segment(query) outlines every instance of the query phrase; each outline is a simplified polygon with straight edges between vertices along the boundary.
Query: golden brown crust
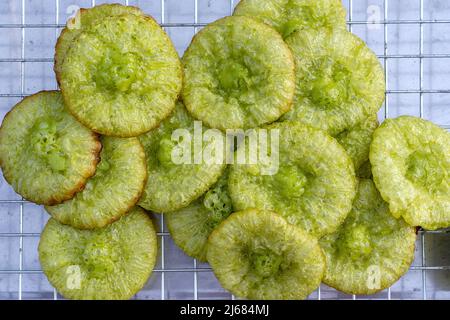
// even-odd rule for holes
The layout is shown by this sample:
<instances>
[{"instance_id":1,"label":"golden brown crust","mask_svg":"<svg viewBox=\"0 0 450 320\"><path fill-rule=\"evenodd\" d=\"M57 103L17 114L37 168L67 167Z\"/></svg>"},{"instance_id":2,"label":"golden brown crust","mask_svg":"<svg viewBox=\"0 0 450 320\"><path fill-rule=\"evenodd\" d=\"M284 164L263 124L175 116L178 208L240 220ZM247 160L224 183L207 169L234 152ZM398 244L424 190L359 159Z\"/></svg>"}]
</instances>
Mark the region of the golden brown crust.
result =
<instances>
[{"instance_id":1,"label":"golden brown crust","mask_svg":"<svg viewBox=\"0 0 450 320\"><path fill-rule=\"evenodd\" d=\"M59 88L61 80L61 76L59 71L56 66L57 66L56 61L60 60L59 59L59 54L62 38L67 31L67 28L64 28L61 33L57 40L55 47L54 61L53 70L55 74L56 80Z\"/></svg>"}]
</instances>

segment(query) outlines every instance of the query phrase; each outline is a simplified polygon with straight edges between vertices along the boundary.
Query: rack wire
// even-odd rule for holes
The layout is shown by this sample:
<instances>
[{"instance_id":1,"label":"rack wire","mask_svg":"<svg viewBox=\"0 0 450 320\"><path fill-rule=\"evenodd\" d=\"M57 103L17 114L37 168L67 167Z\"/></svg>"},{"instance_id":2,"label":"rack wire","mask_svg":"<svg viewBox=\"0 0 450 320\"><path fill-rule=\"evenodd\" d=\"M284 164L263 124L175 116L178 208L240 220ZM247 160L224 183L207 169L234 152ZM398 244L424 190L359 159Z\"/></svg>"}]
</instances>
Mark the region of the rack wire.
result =
<instances>
[{"instance_id":1,"label":"rack wire","mask_svg":"<svg viewBox=\"0 0 450 320\"><path fill-rule=\"evenodd\" d=\"M425 19L424 0L415 0L419 3L417 19L390 19L390 0L375 1L383 11L383 18L378 21L354 20L354 3L370 5L364 0L343 0L348 10L348 27L351 32L358 26L367 27L372 24L378 25L382 30L383 51L377 55L385 66L386 85L386 100L380 117L385 119L391 116L391 97L395 95L418 95L418 116L425 118L425 95L441 95L450 94L450 89L430 89L425 87L424 66L426 60L450 59L450 51L425 53L424 38L424 30L426 26L442 25L450 27L450 19ZM417 259L404 279L392 287L373 297L350 296L339 293L323 285L311 295L312 299L336 298L351 299L368 298L385 299L412 298L450 298L450 251L442 258L433 253L437 241L431 239L431 245L427 244L430 237L439 237L446 247L450 247L450 230L429 231L419 230L416 253ZM209 267L195 260L184 257L180 251L174 253L178 257L182 257L182 262L172 265L171 260L174 252L167 250L176 250L171 242L169 233L165 231L164 216L159 216L160 231L158 235L160 246L159 262L148 284L136 298L189 298L193 299L208 298L235 298L219 288ZM36 242L40 235L39 230L29 232L26 223L25 212L38 210L26 200L5 196L0 192L0 224L3 216L10 214L10 210L4 210L8 205L18 209L17 226L13 227L14 231L0 232L0 243L11 241L18 246L8 244L9 251L5 257L13 257L17 267L3 268L0 260L0 298L18 299L37 298L57 299L61 298L54 289L50 288L40 268L28 268L24 263L28 255L35 254L30 250L24 252L24 243L30 239ZM20 91L6 92L0 86L0 99L19 99L29 95L26 91L25 82L27 74L26 63L53 63L53 57L33 58L26 56L26 41L27 31L35 29L42 30L46 29L55 30L53 39L55 43L61 29L65 26L64 21L60 21L61 0L48 0L46 4L54 3L55 15L53 23L31 23L27 21L26 7L29 1L19 0L21 4L20 23L4 23L0 21L0 32L11 30L20 30L20 56L14 57L0 58L0 63L20 63ZM419 61L419 68L418 72L419 84L418 88L399 89L390 89L391 64L393 60L415 59ZM390 27L405 26L419 26L419 32L416 39L419 43L418 53L390 53ZM154 0L160 2L160 24L170 33L185 29L192 29L194 33L207 24L199 20L199 13L203 5L209 5L215 0L186 0L193 5L193 13L192 22L166 22L168 0ZM433 286L428 285L429 272L445 272L444 276L438 279L448 279L443 289L433 281ZM176 282L185 283L186 275L192 276L191 283L175 290L167 279L174 274L178 276ZM30 275L37 275L44 284L33 290L26 290ZM232 14L236 0L222 0L229 1L228 9L222 11L223 16ZM136 5L136 1L120 1L126 5ZM443 123L442 128L450 129L450 123ZM202 274L207 274L209 280L204 281ZM92 0L90 6L99 4ZM40 290L50 294L40 295ZM429 262L430 251L433 259ZM47 89L57 89L56 85ZM41 215L46 216L41 208ZM180 295L172 294L179 291ZM157 12L147 12L153 15ZM408 277L413 272L415 276ZM420 297L415 293L420 291Z\"/></svg>"}]
</instances>

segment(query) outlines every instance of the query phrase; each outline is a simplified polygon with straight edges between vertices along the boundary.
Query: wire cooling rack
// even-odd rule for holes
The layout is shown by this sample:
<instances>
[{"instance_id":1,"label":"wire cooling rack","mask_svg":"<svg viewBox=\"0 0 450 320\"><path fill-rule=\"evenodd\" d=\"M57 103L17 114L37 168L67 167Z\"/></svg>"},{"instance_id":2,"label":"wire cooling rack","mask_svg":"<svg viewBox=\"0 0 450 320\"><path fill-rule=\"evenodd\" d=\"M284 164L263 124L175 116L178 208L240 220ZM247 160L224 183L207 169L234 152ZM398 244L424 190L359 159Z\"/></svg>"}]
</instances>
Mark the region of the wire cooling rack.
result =
<instances>
[{"instance_id":1,"label":"wire cooling rack","mask_svg":"<svg viewBox=\"0 0 450 320\"><path fill-rule=\"evenodd\" d=\"M433 121L446 129L450 128L450 0L343 0L348 10L348 28L365 40L378 56L384 65L387 84L385 105L379 113L380 120L404 114L416 115ZM55 42L68 17L80 7L89 7L106 1L76 0L9 0L0 2L0 118L23 97L40 90L57 89L52 69ZM23 200L0 177L0 299L62 299L48 282L40 268L37 252L40 233L48 218L43 208ZM311 295L310 299L450 299L450 239L449 230L429 231L420 230L416 247L416 258L409 272L391 288L370 297L345 295L323 285ZM142 291L136 295L136 299L233 299L231 295L221 288L208 265L200 263L184 255L173 243L166 229L163 216L155 216L161 229L158 233L160 253L159 260L152 276ZM181 55L196 32L207 23L232 13L236 0L172 0L118 1L123 4L136 5L159 21L173 40L178 51Z\"/></svg>"}]
</instances>

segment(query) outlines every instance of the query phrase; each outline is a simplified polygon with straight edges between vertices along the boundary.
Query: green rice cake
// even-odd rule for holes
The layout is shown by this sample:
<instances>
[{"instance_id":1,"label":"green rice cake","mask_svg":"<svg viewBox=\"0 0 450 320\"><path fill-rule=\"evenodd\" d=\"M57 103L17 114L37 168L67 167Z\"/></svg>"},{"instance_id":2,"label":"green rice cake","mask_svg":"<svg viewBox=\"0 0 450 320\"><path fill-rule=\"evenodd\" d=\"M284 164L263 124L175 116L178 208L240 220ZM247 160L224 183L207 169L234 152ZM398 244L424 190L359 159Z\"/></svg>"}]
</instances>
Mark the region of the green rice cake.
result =
<instances>
[{"instance_id":1,"label":"green rice cake","mask_svg":"<svg viewBox=\"0 0 450 320\"><path fill-rule=\"evenodd\" d=\"M208 163L202 158L197 164L195 157L196 149L204 153L207 146L212 147L217 143L216 139L209 144L204 144L197 148L194 139L194 121L189 115L182 104L178 102L174 115L162 122L158 128L138 137L144 147L147 159L148 180L141 199L138 204L146 209L159 213L164 213L179 210L187 206L207 191L218 179L222 174L226 165L224 161L219 163ZM184 151L184 145L190 148L186 153L190 159L178 159L174 162L173 155ZM173 134L178 128L180 133L188 133L190 140L182 141L185 136L174 137ZM201 135L206 131L207 127L202 127ZM222 134L218 132L222 138Z\"/></svg>"},{"instance_id":2,"label":"green rice cake","mask_svg":"<svg viewBox=\"0 0 450 320\"><path fill-rule=\"evenodd\" d=\"M178 55L167 35L151 17L129 14L121 15L105 17L93 23L77 36L66 53L61 65L60 86L68 110L82 123L96 132L106 135L125 137L137 136L154 128L172 112L181 89L182 81L182 70Z\"/></svg>"},{"instance_id":3,"label":"green rice cake","mask_svg":"<svg viewBox=\"0 0 450 320\"><path fill-rule=\"evenodd\" d=\"M83 188L88 178L94 174L97 163L101 145L97 135L77 122L64 108L62 97L58 91L43 91L25 98L20 102L5 116L0 131L0 163L5 179L11 184L15 191L25 198L38 204L53 205L72 198L74 194Z\"/></svg>"},{"instance_id":4,"label":"green rice cake","mask_svg":"<svg viewBox=\"0 0 450 320\"><path fill-rule=\"evenodd\" d=\"M320 237L326 234L334 232L345 219L351 209L353 199L356 193L356 180L352 161L343 148L336 140L320 130L315 129L298 122L282 122L258 130L279 130L279 150L272 150L278 155L279 161L278 170L270 174L264 175L263 169L270 164L260 161L256 164L233 164L229 180L229 191L235 210L241 210L249 208L258 208L266 210L272 210L281 214L291 223L301 227L315 236ZM247 143L241 148L249 148Z\"/></svg>"},{"instance_id":5,"label":"green rice cake","mask_svg":"<svg viewBox=\"0 0 450 320\"><path fill-rule=\"evenodd\" d=\"M157 257L157 239L153 222L143 209L135 207L125 216L104 228L92 230L79 230L67 225L60 224L55 219L50 219L42 233L39 245L39 257L42 268L50 283L66 298L80 300L105 300L128 299L132 297L144 286L152 272Z\"/></svg>"},{"instance_id":6,"label":"green rice cake","mask_svg":"<svg viewBox=\"0 0 450 320\"><path fill-rule=\"evenodd\" d=\"M182 60L184 65L184 83L182 93L182 97L188 111L196 118L204 122L211 127L223 130L251 128L275 121L291 109L294 95L295 82L294 65L292 54L280 35L273 29L266 25L246 17L226 17L210 24L201 30L193 39Z\"/></svg>"},{"instance_id":7,"label":"green rice cake","mask_svg":"<svg viewBox=\"0 0 450 320\"><path fill-rule=\"evenodd\" d=\"M389 203L390 210L395 217L402 217L411 225L433 230L450 226L450 135L447 131L428 121L409 116L402 116L396 119L387 119L375 132L370 151L370 159L374 181L384 200Z\"/></svg>"},{"instance_id":8,"label":"green rice cake","mask_svg":"<svg viewBox=\"0 0 450 320\"><path fill-rule=\"evenodd\" d=\"M359 184L358 191L352 210L344 223L336 232L321 239L320 244L325 254L327 267L323 283L349 294L372 294L392 286L401 276L407 272L414 258L414 252L416 236L414 228L407 225L403 219L395 219L389 211L388 204L384 202L375 186L371 180L362 179Z\"/></svg>"},{"instance_id":9,"label":"green rice cake","mask_svg":"<svg viewBox=\"0 0 450 320\"><path fill-rule=\"evenodd\" d=\"M313 291L319 287L325 268L324 256L315 238L306 233L301 229L286 222L279 214L265 210L249 209L244 211L233 213L214 230L208 240L207 259L222 286L238 297L258 300L262 299L273 300L291 299L293 300L304 299Z\"/></svg>"},{"instance_id":10,"label":"green rice cake","mask_svg":"<svg viewBox=\"0 0 450 320\"><path fill-rule=\"evenodd\" d=\"M334 136L354 126L377 113L381 107L385 97L385 86L384 71L376 56L361 39L351 33L344 30L337 30L333 31L321 30L311 31L297 31L286 39L293 53L296 64L296 90L293 109L283 117L283 119L301 121L314 127L322 129Z\"/></svg>"},{"instance_id":11,"label":"green rice cake","mask_svg":"<svg viewBox=\"0 0 450 320\"><path fill-rule=\"evenodd\" d=\"M101 160L97 168L95 176L89 179L84 190L76 194L74 198L56 206L47 206L46 209L55 219L64 224L68 224L76 228L85 229L100 228L117 220L131 209L139 199L145 185L147 176L145 154L142 146L137 138L126 138L102 137L103 148L100 155Z\"/></svg>"}]
</instances>

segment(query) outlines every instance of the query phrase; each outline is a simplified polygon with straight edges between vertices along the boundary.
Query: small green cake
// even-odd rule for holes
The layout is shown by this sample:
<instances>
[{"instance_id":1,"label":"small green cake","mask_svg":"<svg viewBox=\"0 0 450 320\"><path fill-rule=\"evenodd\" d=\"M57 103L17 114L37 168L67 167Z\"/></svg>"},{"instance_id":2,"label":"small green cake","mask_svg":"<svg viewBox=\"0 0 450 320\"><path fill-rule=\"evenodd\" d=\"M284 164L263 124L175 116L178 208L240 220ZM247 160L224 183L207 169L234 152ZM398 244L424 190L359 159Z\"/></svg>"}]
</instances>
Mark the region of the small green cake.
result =
<instances>
[{"instance_id":1,"label":"small green cake","mask_svg":"<svg viewBox=\"0 0 450 320\"><path fill-rule=\"evenodd\" d=\"M370 151L370 159L374 181L384 200L389 203L390 210L395 217L403 217L407 223L413 226L419 226L432 230L450 226L450 136L449 132L430 122L419 118L408 116L402 116L395 119L387 119L375 132Z\"/></svg>"},{"instance_id":2,"label":"small green cake","mask_svg":"<svg viewBox=\"0 0 450 320\"><path fill-rule=\"evenodd\" d=\"M293 53L296 64L296 93L292 110L283 116L283 120L297 120L326 131L333 136L351 128L377 113L381 107L385 97L385 84L384 71L377 57L360 38L345 30L333 30L320 29L318 30L298 31L289 36L286 41Z\"/></svg>"},{"instance_id":3,"label":"small green cake","mask_svg":"<svg viewBox=\"0 0 450 320\"><path fill-rule=\"evenodd\" d=\"M374 184L371 180L361 179L359 184L358 192L351 211L345 222L336 232L321 239L320 244L325 254L327 267L323 283L349 294L372 294L392 286L401 276L407 272L414 258L414 252L416 236L415 229L406 224L403 219L395 219L389 211L388 205L381 197Z\"/></svg>"},{"instance_id":4,"label":"small green cake","mask_svg":"<svg viewBox=\"0 0 450 320\"><path fill-rule=\"evenodd\" d=\"M152 220L142 208L134 207L127 215L104 228L92 230L79 230L67 225L62 224L51 218L42 233L39 245L39 257L42 268L50 283L66 298L81 300L109 300L128 299L135 295L146 283L153 270L157 254L157 238Z\"/></svg>"},{"instance_id":5,"label":"small green cake","mask_svg":"<svg viewBox=\"0 0 450 320\"><path fill-rule=\"evenodd\" d=\"M101 10L96 20L93 14L83 30L71 40L72 44L60 55L64 57L56 67L57 75L67 108L79 121L96 132L106 135L125 137L137 136L154 128L173 111L182 86L182 69L178 55L170 39L160 26L151 17L127 13L103 17ZM60 50L66 49L61 46Z\"/></svg>"},{"instance_id":6,"label":"small green cake","mask_svg":"<svg viewBox=\"0 0 450 320\"><path fill-rule=\"evenodd\" d=\"M221 141L213 139L206 144L197 145L195 135L195 126L194 121L189 115L182 104L178 102L174 115L162 122L158 128L138 137L145 148L147 162L148 180L141 199L138 204L148 210L159 213L164 213L179 210L187 206L207 191L221 176L226 166L225 161L207 163L203 157L197 159L198 155L205 154L206 148L211 149ZM173 155L185 153L183 157L177 157L174 162ZM207 128L203 127L197 134L203 135ZM224 138L220 131L216 130L220 140ZM182 134L177 137L176 133ZM186 146L189 150L184 150Z\"/></svg>"},{"instance_id":7,"label":"small green cake","mask_svg":"<svg viewBox=\"0 0 450 320\"><path fill-rule=\"evenodd\" d=\"M238 297L259 300L304 299L320 285L325 269L324 257L316 239L301 229L286 222L279 214L265 210L250 209L234 213L222 222L212 233L208 240L207 253L207 259L222 286Z\"/></svg>"},{"instance_id":8,"label":"small green cake","mask_svg":"<svg viewBox=\"0 0 450 320\"><path fill-rule=\"evenodd\" d=\"M74 198L55 206L47 206L46 210L59 222L81 229L101 228L117 220L131 209L138 201L145 185L147 176L145 154L142 146L137 138L102 137L102 144L103 148L100 155L101 160L93 177L89 179L84 190L76 194Z\"/></svg>"},{"instance_id":9,"label":"small green cake","mask_svg":"<svg viewBox=\"0 0 450 320\"><path fill-rule=\"evenodd\" d=\"M204 122L211 127L223 130L253 128L268 123L274 122L291 109L294 95L295 83L294 63L291 51L277 32L265 24L246 17L226 17L210 24L201 30L194 38L183 56L184 74L182 97L188 111L196 118Z\"/></svg>"},{"instance_id":10,"label":"small green cake","mask_svg":"<svg viewBox=\"0 0 450 320\"><path fill-rule=\"evenodd\" d=\"M264 174L263 169L270 164L260 161L255 164L233 164L229 180L229 191L235 210L243 210L249 208L257 208L274 211L283 215L288 222L299 226L313 235L318 237L334 232L345 219L351 209L353 199L356 193L356 181L353 163L342 146L333 138L321 130L315 129L301 123L285 121L268 126L259 130L279 130L279 145L278 150L273 150L278 156L278 169L271 174ZM240 147L249 149L250 143L245 143Z\"/></svg>"},{"instance_id":11,"label":"small green cake","mask_svg":"<svg viewBox=\"0 0 450 320\"><path fill-rule=\"evenodd\" d=\"M64 108L62 97L58 91L43 91L25 98L20 102L5 116L0 131L0 163L5 179L11 184L15 191L25 198L38 204L53 205L72 198L75 193L83 189L87 181L95 172L101 145L97 135L76 121Z\"/></svg>"}]
</instances>

